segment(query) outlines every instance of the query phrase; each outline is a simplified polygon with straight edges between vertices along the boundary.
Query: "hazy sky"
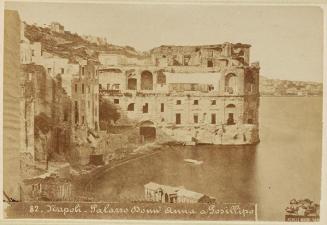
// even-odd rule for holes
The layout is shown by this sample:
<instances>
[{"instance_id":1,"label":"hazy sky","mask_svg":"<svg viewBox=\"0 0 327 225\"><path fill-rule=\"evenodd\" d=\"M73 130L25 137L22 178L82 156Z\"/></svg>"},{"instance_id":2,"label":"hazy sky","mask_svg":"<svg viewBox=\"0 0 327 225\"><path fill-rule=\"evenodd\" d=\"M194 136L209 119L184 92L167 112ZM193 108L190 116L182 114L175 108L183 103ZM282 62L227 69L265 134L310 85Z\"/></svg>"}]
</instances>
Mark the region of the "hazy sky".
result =
<instances>
[{"instance_id":1,"label":"hazy sky","mask_svg":"<svg viewBox=\"0 0 327 225\"><path fill-rule=\"evenodd\" d=\"M303 80L322 81L323 15L321 9L317 7L269 6L247 6L193 5L123 4L94 4L52 3L31 3L7 2L5 8L19 10L20 18L30 24L35 22L40 25L49 23L53 21L57 21L64 25L66 30L79 33L107 37L109 43L121 45L130 45L141 51L150 49L165 44L187 45L216 44L226 42L238 42L251 44L250 61L260 61L261 69L261 74L267 77L294 80Z\"/></svg>"}]
</instances>

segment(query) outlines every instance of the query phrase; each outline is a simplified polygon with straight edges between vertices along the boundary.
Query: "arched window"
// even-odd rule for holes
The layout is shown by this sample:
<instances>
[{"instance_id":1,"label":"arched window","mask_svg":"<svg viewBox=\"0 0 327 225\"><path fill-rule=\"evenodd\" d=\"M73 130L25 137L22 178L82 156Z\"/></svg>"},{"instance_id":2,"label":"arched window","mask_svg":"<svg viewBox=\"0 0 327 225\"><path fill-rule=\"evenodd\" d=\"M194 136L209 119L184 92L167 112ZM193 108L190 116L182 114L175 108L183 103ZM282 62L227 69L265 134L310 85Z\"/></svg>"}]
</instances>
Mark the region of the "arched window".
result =
<instances>
[{"instance_id":1,"label":"arched window","mask_svg":"<svg viewBox=\"0 0 327 225\"><path fill-rule=\"evenodd\" d=\"M161 71L159 71L157 77L157 83L162 85L166 84L166 75Z\"/></svg>"},{"instance_id":2,"label":"arched window","mask_svg":"<svg viewBox=\"0 0 327 225\"><path fill-rule=\"evenodd\" d=\"M127 110L130 111L134 111L134 106L135 104L134 103L130 103L128 106Z\"/></svg>"},{"instance_id":3,"label":"arched window","mask_svg":"<svg viewBox=\"0 0 327 225\"><path fill-rule=\"evenodd\" d=\"M144 90L153 90L153 76L151 72L147 71L143 71L141 74L141 89Z\"/></svg>"},{"instance_id":4,"label":"arched window","mask_svg":"<svg viewBox=\"0 0 327 225\"><path fill-rule=\"evenodd\" d=\"M235 92L237 88L237 76L235 74L231 73L230 73L225 76L225 92L228 92L230 94L235 94Z\"/></svg>"},{"instance_id":5,"label":"arched window","mask_svg":"<svg viewBox=\"0 0 327 225\"><path fill-rule=\"evenodd\" d=\"M226 110L227 122L226 120L227 124L227 125L231 125L235 124L234 113L235 115L235 110L236 106L233 104L229 104L225 107L227 108Z\"/></svg>"},{"instance_id":6,"label":"arched window","mask_svg":"<svg viewBox=\"0 0 327 225\"><path fill-rule=\"evenodd\" d=\"M131 90L136 90L137 88L137 79L135 78L129 78L128 81L128 89Z\"/></svg>"}]
</instances>

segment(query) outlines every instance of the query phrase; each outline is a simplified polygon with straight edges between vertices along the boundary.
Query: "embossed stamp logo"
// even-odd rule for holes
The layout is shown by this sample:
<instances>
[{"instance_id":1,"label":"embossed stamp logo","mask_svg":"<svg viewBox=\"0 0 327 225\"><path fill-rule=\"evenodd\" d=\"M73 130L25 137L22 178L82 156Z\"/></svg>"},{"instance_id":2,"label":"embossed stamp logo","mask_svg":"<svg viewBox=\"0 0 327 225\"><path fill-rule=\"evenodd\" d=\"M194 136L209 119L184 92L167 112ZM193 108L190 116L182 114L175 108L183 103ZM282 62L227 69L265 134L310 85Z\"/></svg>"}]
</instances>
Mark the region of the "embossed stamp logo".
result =
<instances>
[{"instance_id":1,"label":"embossed stamp logo","mask_svg":"<svg viewBox=\"0 0 327 225\"><path fill-rule=\"evenodd\" d=\"M315 203L309 199L305 199L301 200L292 199L289 203L289 206L286 207L285 212L286 212L285 217L285 221L294 222L310 222L319 221L320 215L319 216L320 209L320 205L316 203Z\"/></svg>"}]
</instances>

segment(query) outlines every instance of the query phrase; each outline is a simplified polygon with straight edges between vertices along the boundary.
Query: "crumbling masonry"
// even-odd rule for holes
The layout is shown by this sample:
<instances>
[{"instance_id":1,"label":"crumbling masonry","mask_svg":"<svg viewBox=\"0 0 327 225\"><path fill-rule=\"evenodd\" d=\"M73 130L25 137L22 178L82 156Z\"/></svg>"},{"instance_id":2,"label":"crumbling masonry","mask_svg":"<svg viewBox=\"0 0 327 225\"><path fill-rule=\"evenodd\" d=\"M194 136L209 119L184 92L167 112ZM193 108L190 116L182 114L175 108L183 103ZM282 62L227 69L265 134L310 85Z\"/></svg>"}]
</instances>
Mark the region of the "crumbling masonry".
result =
<instances>
[{"instance_id":1,"label":"crumbling masonry","mask_svg":"<svg viewBox=\"0 0 327 225\"><path fill-rule=\"evenodd\" d=\"M227 144L251 144L259 142L258 127L259 85L259 63L249 63L249 53L250 45L225 43L218 45L192 46L162 46L151 50L148 63L131 65L125 64L119 64L120 60L113 60L112 56L105 62L114 62L98 66L97 72L101 97L110 101L117 106L121 113L121 118L115 125L123 125L132 124L137 125L144 140L173 141L188 143Z\"/></svg>"}]
</instances>

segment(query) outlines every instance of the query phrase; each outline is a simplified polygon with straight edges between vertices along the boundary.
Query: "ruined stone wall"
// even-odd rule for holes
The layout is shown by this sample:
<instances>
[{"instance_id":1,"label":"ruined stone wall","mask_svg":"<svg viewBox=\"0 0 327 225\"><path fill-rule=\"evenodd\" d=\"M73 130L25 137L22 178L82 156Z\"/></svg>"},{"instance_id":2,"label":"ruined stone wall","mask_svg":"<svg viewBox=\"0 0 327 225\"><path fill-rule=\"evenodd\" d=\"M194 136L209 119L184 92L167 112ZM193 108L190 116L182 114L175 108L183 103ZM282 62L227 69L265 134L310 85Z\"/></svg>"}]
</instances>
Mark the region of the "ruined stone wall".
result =
<instances>
[{"instance_id":1,"label":"ruined stone wall","mask_svg":"<svg viewBox=\"0 0 327 225\"><path fill-rule=\"evenodd\" d=\"M79 76L75 76L72 81L72 121L75 126L86 126L91 129L99 129L99 89L98 78L95 72L95 69L93 65L88 65L84 66L84 70L81 66L80 74Z\"/></svg>"},{"instance_id":2,"label":"ruined stone wall","mask_svg":"<svg viewBox=\"0 0 327 225\"><path fill-rule=\"evenodd\" d=\"M245 69L244 89L245 87L244 100L244 121L242 121L246 124L254 124L258 125L259 117L258 113L260 97L259 99L259 67L257 66L251 66L251 67Z\"/></svg>"},{"instance_id":3,"label":"ruined stone wall","mask_svg":"<svg viewBox=\"0 0 327 225\"><path fill-rule=\"evenodd\" d=\"M175 66L195 66L211 68L215 67L220 68L235 66L249 65L249 51L250 45L240 44L225 43L223 44L212 45L192 46L162 46L151 50L150 53L152 60L153 65L166 67Z\"/></svg>"},{"instance_id":4,"label":"ruined stone wall","mask_svg":"<svg viewBox=\"0 0 327 225\"><path fill-rule=\"evenodd\" d=\"M25 144L27 149L31 152L33 160L37 162L43 162L49 158L52 153L62 154L69 151L71 139L71 120L71 101L69 97L63 89L60 77L54 79L47 74L43 66L31 64L22 65L22 71L24 82L24 104L25 134ZM48 130L41 127L36 127L34 123L37 116L43 120L48 120L46 125L50 127ZM40 124L38 126L44 126Z\"/></svg>"},{"instance_id":5,"label":"ruined stone wall","mask_svg":"<svg viewBox=\"0 0 327 225\"><path fill-rule=\"evenodd\" d=\"M120 72L116 71L117 72L111 71L99 71L99 84L101 84L102 89L105 90L125 90L127 89L127 85L126 76L124 72L120 70Z\"/></svg>"}]
</instances>

